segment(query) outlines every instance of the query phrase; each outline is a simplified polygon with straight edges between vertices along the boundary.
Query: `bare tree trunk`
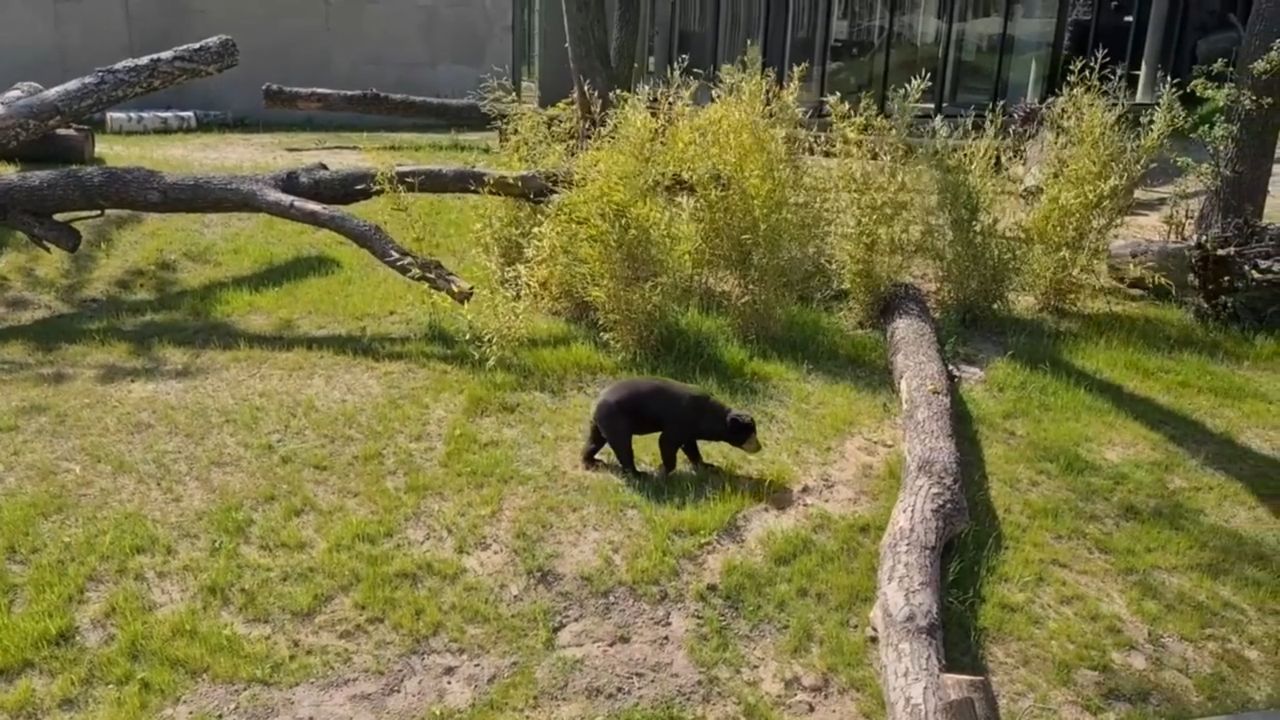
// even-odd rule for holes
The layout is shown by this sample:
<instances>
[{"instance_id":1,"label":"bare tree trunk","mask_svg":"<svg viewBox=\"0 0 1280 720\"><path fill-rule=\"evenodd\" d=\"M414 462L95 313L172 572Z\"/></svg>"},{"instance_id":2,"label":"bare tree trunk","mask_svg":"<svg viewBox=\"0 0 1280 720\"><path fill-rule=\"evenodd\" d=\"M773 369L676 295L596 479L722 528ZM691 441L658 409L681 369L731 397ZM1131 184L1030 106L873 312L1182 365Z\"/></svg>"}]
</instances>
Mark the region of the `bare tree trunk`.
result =
<instances>
[{"instance_id":1,"label":"bare tree trunk","mask_svg":"<svg viewBox=\"0 0 1280 720\"><path fill-rule=\"evenodd\" d=\"M1234 104L1229 110L1229 121L1235 129L1217 180L1208 194L1197 218L1197 231L1209 232L1241 220L1257 222L1262 220L1280 129L1280 68L1256 66L1270 52L1280 48L1280 0L1257 0L1253 6L1237 64L1235 81L1244 92L1261 102Z\"/></svg>"},{"instance_id":2,"label":"bare tree trunk","mask_svg":"<svg viewBox=\"0 0 1280 720\"><path fill-rule=\"evenodd\" d=\"M401 247L378 225L333 208L329 204L350 204L381 194L386 186L397 186L409 192L477 193L488 192L531 200L544 197L553 191L546 178L528 173L494 173L468 168L401 167L379 184L377 171L370 169L331 170L320 164L289 171L258 175L173 175L142 168L77 168L0 175L0 225L17 229L46 251L50 245L73 253L80 246L80 234L70 222L54 219L56 214L114 209L156 213L261 213L329 230L349 240L401 275L446 294L463 304L474 294L471 286L434 258L418 256Z\"/></svg>"},{"instance_id":3,"label":"bare tree trunk","mask_svg":"<svg viewBox=\"0 0 1280 720\"><path fill-rule=\"evenodd\" d=\"M951 382L939 348L934 322L923 293L912 284L893 287L886 301L883 315L893 379L902 403L906 464L901 489L880 547L876 601L871 614L871 625L879 645L879 666L889 720L927 720L976 717L980 707L987 712L991 704L976 696L956 696L967 685L945 681L942 626L942 551L970 520L963 490L960 459L952 423Z\"/></svg>"},{"instance_id":4,"label":"bare tree trunk","mask_svg":"<svg viewBox=\"0 0 1280 720\"><path fill-rule=\"evenodd\" d=\"M606 21L606 9L603 0L562 0L570 67L574 79L575 95L580 114L585 122L592 124L598 121L595 104L591 98L594 93L601 114L608 110L610 95L614 88L614 79Z\"/></svg>"},{"instance_id":5,"label":"bare tree trunk","mask_svg":"<svg viewBox=\"0 0 1280 720\"><path fill-rule=\"evenodd\" d=\"M223 35L140 58L126 60L55 87L0 106L0 154L94 113L134 98L202 77L217 74L238 64L238 48L230 37Z\"/></svg>"},{"instance_id":6,"label":"bare tree trunk","mask_svg":"<svg viewBox=\"0 0 1280 720\"><path fill-rule=\"evenodd\" d=\"M493 119L478 101L428 97L380 92L376 90L348 91L319 88L292 87L269 83L262 87L265 108L304 111L338 112L440 121L459 126L487 127Z\"/></svg>"},{"instance_id":7,"label":"bare tree trunk","mask_svg":"<svg viewBox=\"0 0 1280 720\"><path fill-rule=\"evenodd\" d=\"M612 85L614 90L630 90L634 82L638 48L640 41L641 9L640 0L617 0L614 18L611 54L611 63L614 76Z\"/></svg>"},{"instance_id":8,"label":"bare tree trunk","mask_svg":"<svg viewBox=\"0 0 1280 720\"><path fill-rule=\"evenodd\" d=\"M73 128L59 128L44 134L39 137L0 153L0 161L28 163L88 164L93 160L96 150L95 136L90 128L77 126ZM20 82L0 95L0 106L8 105L46 91L41 85L31 82Z\"/></svg>"}]
</instances>

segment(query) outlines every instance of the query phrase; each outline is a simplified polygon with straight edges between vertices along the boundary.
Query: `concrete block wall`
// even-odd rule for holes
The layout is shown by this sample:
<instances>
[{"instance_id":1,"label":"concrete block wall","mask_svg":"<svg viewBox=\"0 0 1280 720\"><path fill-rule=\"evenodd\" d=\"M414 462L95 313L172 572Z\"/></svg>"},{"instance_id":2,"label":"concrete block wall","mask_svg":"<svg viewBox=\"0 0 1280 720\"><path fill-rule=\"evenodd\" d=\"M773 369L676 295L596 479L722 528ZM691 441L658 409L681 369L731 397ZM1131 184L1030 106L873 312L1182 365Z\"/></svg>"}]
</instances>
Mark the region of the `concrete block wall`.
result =
<instances>
[{"instance_id":1,"label":"concrete block wall","mask_svg":"<svg viewBox=\"0 0 1280 720\"><path fill-rule=\"evenodd\" d=\"M124 108L165 108L226 111L254 122L385 125L386 119L262 110L260 88L264 82L345 89L370 89L459 98L478 88L486 75L506 75L512 61L512 0L0 0L0 90L24 79L51 86L128 57L152 53L217 34L231 34L241 49L241 65L225 73L133 101Z\"/></svg>"}]
</instances>

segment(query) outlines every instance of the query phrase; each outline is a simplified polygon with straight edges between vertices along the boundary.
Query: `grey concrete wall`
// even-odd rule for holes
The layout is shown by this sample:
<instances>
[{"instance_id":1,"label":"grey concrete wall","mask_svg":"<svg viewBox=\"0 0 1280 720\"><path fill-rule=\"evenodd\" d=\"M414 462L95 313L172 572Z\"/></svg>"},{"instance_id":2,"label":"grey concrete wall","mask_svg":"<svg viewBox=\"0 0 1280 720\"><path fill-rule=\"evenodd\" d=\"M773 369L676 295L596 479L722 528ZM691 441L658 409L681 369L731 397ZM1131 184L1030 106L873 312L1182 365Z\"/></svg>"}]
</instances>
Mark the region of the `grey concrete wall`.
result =
<instances>
[{"instance_id":1,"label":"grey concrete wall","mask_svg":"<svg viewBox=\"0 0 1280 720\"><path fill-rule=\"evenodd\" d=\"M50 86L127 57L152 53L217 34L231 34L241 49L241 64L227 73L133 101L128 108L168 108L228 111L256 122L383 123L387 121L345 116L263 111L259 92L263 82L348 89L370 89L459 98L478 88L486 75L505 75L512 61L512 0L0 0L0 90L24 79Z\"/></svg>"}]
</instances>

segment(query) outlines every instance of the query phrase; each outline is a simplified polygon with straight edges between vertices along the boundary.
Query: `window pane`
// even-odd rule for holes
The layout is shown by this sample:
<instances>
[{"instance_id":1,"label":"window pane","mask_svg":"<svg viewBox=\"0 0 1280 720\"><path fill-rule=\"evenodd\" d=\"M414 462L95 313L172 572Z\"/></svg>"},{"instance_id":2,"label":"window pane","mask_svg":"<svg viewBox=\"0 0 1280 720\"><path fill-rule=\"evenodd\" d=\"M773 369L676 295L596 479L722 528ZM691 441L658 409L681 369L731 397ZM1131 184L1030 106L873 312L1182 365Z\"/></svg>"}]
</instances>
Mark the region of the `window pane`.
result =
<instances>
[{"instance_id":1,"label":"window pane","mask_svg":"<svg viewBox=\"0 0 1280 720\"><path fill-rule=\"evenodd\" d=\"M1007 104L1014 105L1026 102L1037 102L1042 98L1048 83L1048 75L1052 54L1056 21L1060 5L1059 0L1013 0L1009 24L1009 55L1005 62L1003 98Z\"/></svg>"},{"instance_id":2,"label":"window pane","mask_svg":"<svg viewBox=\"0 0 1280 720\"><path fill-rule=\"evenodd\" d=\"M921 99L922 102L932 104L937 83L937 67L940 51L941 28L939 0L899 0L892 28L888 77L890 90L904 86L913 78L923 73L928 73L931 83Z\"/></svg>"},{"instance_id":3,"label":"window pane","mask_svg":"<svg viewBox=\"0 0 1280 720\"><path fill-rule=\"evenodd\" d=\"M790 51L788 61L788 73L801 64L805 65L805 82L800 94L802 98L810 100L817 98L821 80L820 45L822 37L824 0L795 0L792 5L791 22Z\"/></svg>"},{"instance_id":4,"label":"window pane","mask_svg":"<svg viewBox=\"0 0 1280 720\"><path fill-rule=\"evenodd\" d=\"M723 65L739 62L745 55L749 45L758 49L762 46L763 16L763 0L728 0L722 3L721 12L722 39L720 44L718 64Z\"/></svg>"},{"instance_id":5,"label":"window pane","mask_svg":"<svg viewBox=\"0 0 1280 720\"><path fill-rule=\"evenodd\" d=\"M1004 20L1004 0L957 0L954 12L943 85L946 105L965 109L991 103L995 92Z\"/></svg>"},{"instance_id":6,"label":"window pane","mask_svg":"<svg viewBox=\"0 0 1280 720\"><path fill-rule=\"evenodd\" d=\"M888 36L889 14L889 0L835 0L832 5L831 43L827 75L826 93L839 93L851 101L863 93L878 93L883 72L885 42Z\"/></svg>"},{"instance_id":7,"label":"window pane","mask_svg":"<svg viewBox=\"0 0 1280 720\"><path fill-rule=\"evenodd\" d=\"M717 27L715 11L716 0L681 0L678 4L676 50L677 57L687 57L687 71L700 71L710 74L716 68L715 47Z\"/></svg>"}]
</instances>

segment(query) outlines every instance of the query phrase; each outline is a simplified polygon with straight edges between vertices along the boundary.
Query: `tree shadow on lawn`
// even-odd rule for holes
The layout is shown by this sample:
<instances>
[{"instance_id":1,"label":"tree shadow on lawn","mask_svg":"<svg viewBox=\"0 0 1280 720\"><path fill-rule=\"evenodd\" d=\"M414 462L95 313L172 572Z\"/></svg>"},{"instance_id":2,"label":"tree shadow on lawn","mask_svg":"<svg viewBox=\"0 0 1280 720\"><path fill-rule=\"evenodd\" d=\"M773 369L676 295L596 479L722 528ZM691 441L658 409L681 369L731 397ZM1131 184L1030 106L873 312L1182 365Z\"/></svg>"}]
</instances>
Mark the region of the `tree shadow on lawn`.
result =
<instances>
[{"instance_id":1,"label":"tree shadow on lawn","mask_svg":"<svg viewBox=\"0 0 1280 720\"><path fill-rule=\"evenodd\" d=\"M1021 365L1054 377L1108 402L1117 410L1167 440L1197 462L1228 477L1246 487L1273 516L1280 516L1280 458L1258 451L1176 409L1083 368L1063 356L1063 346L1076 338L1094 335L1152 353L1190 353L1214 360L1242 358L1249 343L1229 331L1202 330L1116 312L1080 313L1068 318L1066 331L1040 321L1021 318L1005 318L999 328L1009 352L1007 358Z\"/></svg>"},{"instance_id":2,"label":"tree shadow on lawn","mask_svg":"<svg viewBox=\"0 0 1280 720\"><path fill-rule=\"evenodd\" d=\"M148 286L159 290L152 298L80 299L80 308L0 329L0 343L24 341L43 353L86 342L123 344L144 356L158 346L208 350L235 349L324 352L381 361L443 362L479 371L488 371L460 321L457 327L430 318L419 333L401 334L256 332L211 316L224 293L239 291L263 291L339 272L340 264L325 256L308 254L251 273L178 290L172 267L132 273L116 287ZM883 345L876 334L849 332L833 317L817 310L795 310L778 332L749 344L737 340L721 321L704 317L673 324L664 330L660 353L613 367L628 374L656 374L696 384L709 380L721 388L745 395L759 394L771 384L760 368L760 360L781 362L874 390L888 390L888 379L883 367ZM603 370L608 352L592 334L567 325L529 336L508 359L492 368L522 387L560 388L578 384ZM598 357L596 363L555 362L535 368L528 354L532 352L565 350L582 344ZM147 281L145 272L167 274L162 279Z\"/></svg>"},{"instance_id":3,"label":"tree shadow on lawn","mask_svg":"<svg viewBox=\"0 0 1280 720\"><path fill-rule=\"evenodd\" d=\"M742 495L756 502L765 502L775 509L781 510L791 506L794 502L793 489L763 479L726 470L719 467L701 471L679 468L664 479L660 479L656 473L643 471L634 475L626 472L615 463L602 460L595 471L608 473L615 477L639 496L654 504L678 506L693 505L730 493Z\"/></svg>"},{"instance_id":4,"label":"tree shadow on lawn","mask_svg":"<svg viewBox=\"0 0 1280 720\"><path fill-rule=\"evenodd\" d=\"M975 421L961 392L958 388L953 393L953 418L970 523L944 551L945 585L943 610L945 657L948 672L984 676L988 674L985 656L985 640L980 615L986 592L986 582L1002 551L1003 538L999 518L990 497L985 456Z\"/></svg>"}]
</instances>

